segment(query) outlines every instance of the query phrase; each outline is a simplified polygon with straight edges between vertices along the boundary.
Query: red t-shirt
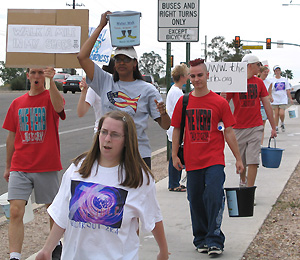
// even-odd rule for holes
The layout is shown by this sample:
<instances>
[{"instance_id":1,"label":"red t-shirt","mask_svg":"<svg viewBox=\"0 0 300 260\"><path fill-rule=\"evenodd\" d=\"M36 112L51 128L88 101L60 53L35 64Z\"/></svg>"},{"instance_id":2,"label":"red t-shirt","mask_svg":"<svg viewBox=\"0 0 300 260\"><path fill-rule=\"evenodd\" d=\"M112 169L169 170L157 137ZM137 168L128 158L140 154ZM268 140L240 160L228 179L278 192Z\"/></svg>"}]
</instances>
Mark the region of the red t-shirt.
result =
<instances>
[{"instance_id":1,"label":"red t-shirt","mask_svg":"<svg viewBox=\"0 0 300 260\"><path fill-rule=\"evenodd\" d=\"M219 121L223 121L225 128L234 125L235 121L230 109L228 102L222 97L211 91L208 94L202 97L195 97L190 94L186 114L185 132L184 141L184 157L186 169L188 171L196 170L219 164L225 165L224 154L224 148L225 144L223 132L217 129ZM175 128L180 128L182 109L182 105L183 97L181 97L176 104L171 123Z\"/></svg>"},{"instance_id":2,"label":"red t-shirt","mask_svg":"<svg viewBox=\"0 0 300 260\"><path fill-rule=\"evenodd\" d=\"M60 147L58 131L59 121L59 114L54 109L50 99L50 95L47 89L40 94L35 96L31 96L27 93L16 99L12 102L8 110L5 120L3 124L3 128L16 133L14 145L15 150L12 157L11 166L10 171L37 172L57 171L62 169L60 158ZM62 114L60 118L64 119L65 118Z\"/></svg>"},{"instance_id":3,"label":"red t-shirt","mask_svg":"<svg viewBox=\"0 0 300 260\"><path fill-rule=\"evenodd\" d=\"M260 107L261 109L260 98L262 97L269 96L265 86L263 82L260 78L254 76L247 80L247 93L227 93L226 97L228 101L233 98L234 108L234 116L236 120L236 124L233 128L241 129L246 128L250 128L258 126L263 125L262 116L261 117Z\"/></svg>"}]
</instances>

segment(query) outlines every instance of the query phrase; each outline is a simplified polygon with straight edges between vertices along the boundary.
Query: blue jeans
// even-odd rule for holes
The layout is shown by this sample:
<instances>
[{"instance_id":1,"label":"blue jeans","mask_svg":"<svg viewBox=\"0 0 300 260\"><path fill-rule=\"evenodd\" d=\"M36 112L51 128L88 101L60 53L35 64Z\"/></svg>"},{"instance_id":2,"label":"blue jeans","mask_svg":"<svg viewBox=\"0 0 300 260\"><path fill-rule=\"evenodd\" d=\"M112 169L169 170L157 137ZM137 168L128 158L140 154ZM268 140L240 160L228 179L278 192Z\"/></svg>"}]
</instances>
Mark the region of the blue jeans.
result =
<instances>
[{"instance_id":1,"label":"blue jeans","mask_svg":"<svg viewBox=\"0 0 300 260\"><path fill-rule=\"evenodd\" d=\"M170 142L170 152L169 167L168 171L169 175L169 183L168 188L176 188L180 186L180 181L182 173L182 170L178 171L173 165L172 156L171 157L172 151L172 142Z\"/></svg>"},{"instance_id":2,"label":"blue jeans","mask_svg":"<svg viewBox=\"0 0 300 260\"><path fill-rule=\"evenodd\" d=\"M206 245L209 247L216 246L223 249L224 245L225 237L221 230L221 226L224 208L225 198L223 186L225 180L224 165L215 165L202 169L187 172L187 189L188 201L189 199L193 234L194 238L193 242L196 247L202 247Z\"/></svg>"}]
</instances>

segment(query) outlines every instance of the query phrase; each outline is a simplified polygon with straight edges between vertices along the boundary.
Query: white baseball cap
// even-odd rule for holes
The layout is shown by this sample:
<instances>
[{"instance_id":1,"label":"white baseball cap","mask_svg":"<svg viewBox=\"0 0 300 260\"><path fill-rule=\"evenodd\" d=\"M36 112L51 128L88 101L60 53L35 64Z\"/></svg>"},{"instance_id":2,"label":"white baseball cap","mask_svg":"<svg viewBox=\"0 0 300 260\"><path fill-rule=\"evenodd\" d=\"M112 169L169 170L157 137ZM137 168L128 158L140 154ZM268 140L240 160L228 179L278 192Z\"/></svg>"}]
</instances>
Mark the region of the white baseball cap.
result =
<instances>
[{"instance_id":1,"label":"white baseball cap","mask_svg":"<svg viewBox=\"0 0 300 260\"><path fill-rule=\"evenodd\" d=\"M242 59L242 62L247 62L245 63L251 64L255 63L260 62L257 56L250 54L245 55Z\"/></svg>"},{"instance_id":2,"label":"white baseball cap","mask_svg":"<svg viewBox=\"0 0 300 260\"><path fill-rule=\"evenodd\" d=\"M134 48L132 47L117 47L115 50L115 55L113 56L122 55L120 54L125 55L128 57L132 59L138 59L137 54Z\"/></svg>"},{"instance_id":3,"label":"white baseball cap","mask_svg":"<svg viewBox=\"0 0 300 260\"><path fill-rule=\"evenodd\" d=\"M273 71L277 70L275 69L280 69L281 70L280 66L279 65L275 65L273 68Z\"/></svg>"}]
</instances>

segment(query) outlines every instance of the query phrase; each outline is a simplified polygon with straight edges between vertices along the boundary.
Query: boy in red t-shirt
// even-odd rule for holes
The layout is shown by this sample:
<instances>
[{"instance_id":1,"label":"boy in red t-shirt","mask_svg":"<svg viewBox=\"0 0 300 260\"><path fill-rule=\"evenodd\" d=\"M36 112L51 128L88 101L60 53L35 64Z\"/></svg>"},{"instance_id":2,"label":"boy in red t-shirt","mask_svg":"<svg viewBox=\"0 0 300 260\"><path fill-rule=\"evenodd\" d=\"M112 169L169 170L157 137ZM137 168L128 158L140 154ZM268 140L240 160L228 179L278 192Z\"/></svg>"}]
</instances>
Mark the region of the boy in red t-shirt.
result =
<instances>
[{"instance_id":1,"label":"boy in red t-shirt","mask_svg":"<svg viewBox=\"0 0 300 260\"><path fill-rule=\"evenodd\" d=\"M209 75L203 59L197 59L190 62L190 80L194 87L193 92L189 94L189 99L186 112L186 118L184 140L184 155L185 165L187 172L187 189L191 215L193 234L194 238L193 242L198 252L207 253L211 256L218 255L223 252L225 237L221 230L221 225L225 199L223 187L225 179L224 167L225 165L224 154L225 138L232 152L236 159L236 173L243 172L243 164L239 152L238 146L232 126L236 123L231 111L228 102L223 98L208 89L207 82ZM182 106L183 96L177 102L172 118L171 126L174 126L172 141L172 157L174 167L178 170L182 169L183 165L177 155L179 146L180 127L182 110ZM218 130L218 124L221 120L224 124L225 128L224 132Z\"/></svg>"},{"instance_id":2,"label":"boy in red t-shirt","mask_svg":"<svg viewBox=\"0 0 300 260\"><path fill-rule=\"evenodd\" d=\"M31 85L29 92L14 100L10 106L3 125L3 129L9 130L6 143L7 153L6 165L4 177L8 183L8 198L10 205L9 242L10 259L21 259L21 252L24 236L23 214L24 216L25 207L34 186L35 194L35 199L38 204L46 204L47 207L51 204L59 188L58 171L62 169L60 158L60 150L58 130L59 118L65 120L64 101L53 80L55 73L54 68L38 69L28 69L27 77ZM58 245L54 252L53 259L60 259L61 245ZM46 91L44 86L46 77L50 78L50 89ZM50 218L50 228L54 224Z\"/></svg>"},{"instance_id":3,"label":"boy in red t-shirt","mask_svg":"<svg viewBox=\"0 0 300 260\"><path fill-rule=\"evenodd\" d=\"M236 120L236 125L233 127L236 135L245 170L240 175L240 187L248 186L249 187L254 186L257 173L257 168L259 164L259 155L261 148L261 141L263 133L263 122L260 110L261 105L260 100L263 103L267 116L272 128L271 137L277 137L273 114L269 99L268 93L262 80L256 76L260 70L261 63L257 57L251 54L243 56L242 62L247 62L247 93L227 93L226 98L229 102L232 98L234 105L234 116ZM246 165L248 168L248 175L246 178Z\"/></svg>"}]
</instances>

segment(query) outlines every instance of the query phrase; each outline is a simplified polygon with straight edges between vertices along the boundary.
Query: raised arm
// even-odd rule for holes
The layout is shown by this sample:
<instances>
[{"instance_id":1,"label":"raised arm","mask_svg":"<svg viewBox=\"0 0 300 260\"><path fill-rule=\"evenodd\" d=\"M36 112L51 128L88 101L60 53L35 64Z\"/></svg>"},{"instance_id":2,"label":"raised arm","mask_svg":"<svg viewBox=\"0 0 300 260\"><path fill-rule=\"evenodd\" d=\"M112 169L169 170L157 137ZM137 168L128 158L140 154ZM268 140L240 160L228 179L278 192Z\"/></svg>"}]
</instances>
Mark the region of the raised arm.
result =
<instances>
[{"instance_id":1,"label":"raised arm","mask_svg":"<svg viewBox=\"0 0 300 260\"><path fill-rule=\"evenodd\" d=\"M90 80L93 80L94 70L94 63L90 58L90 54L96 41L102 30L106 25L107 23L107 14L108 14L112 13L108 11L101 15L101 18L100 23L93 33L87 40L83 45L77 57L81 66Z\"/></svg>"},{"instance_id":2,"label":"raised arm","mask_svg":"<svg viewBox=\"0 0 300 260\"><path fill-rule=\"evenodd\" d=\"M53 106L55 111L58 113L62 112L64 109L64 103L63 98L56 85L53 79L55 72L54 68L49 67L45 69L44 72L45 77L50 78L50 86L49 90L51 102Z\"/></svg>"},{"instance_id":3,"label":"raised arm","mask_svg":"<svg viewBox=\"0 0 300 260\"><path fill-rule=\"evenodd\" d=\"M78 117L83 117L88 111L90 107L90 105L89 103L85 101L87 93L88 87L87 83L86 82L85 78L83 78L80 84L81 92L81 94L78 102L77 109L77 113Z\"/></svg>"}]
</instances>

